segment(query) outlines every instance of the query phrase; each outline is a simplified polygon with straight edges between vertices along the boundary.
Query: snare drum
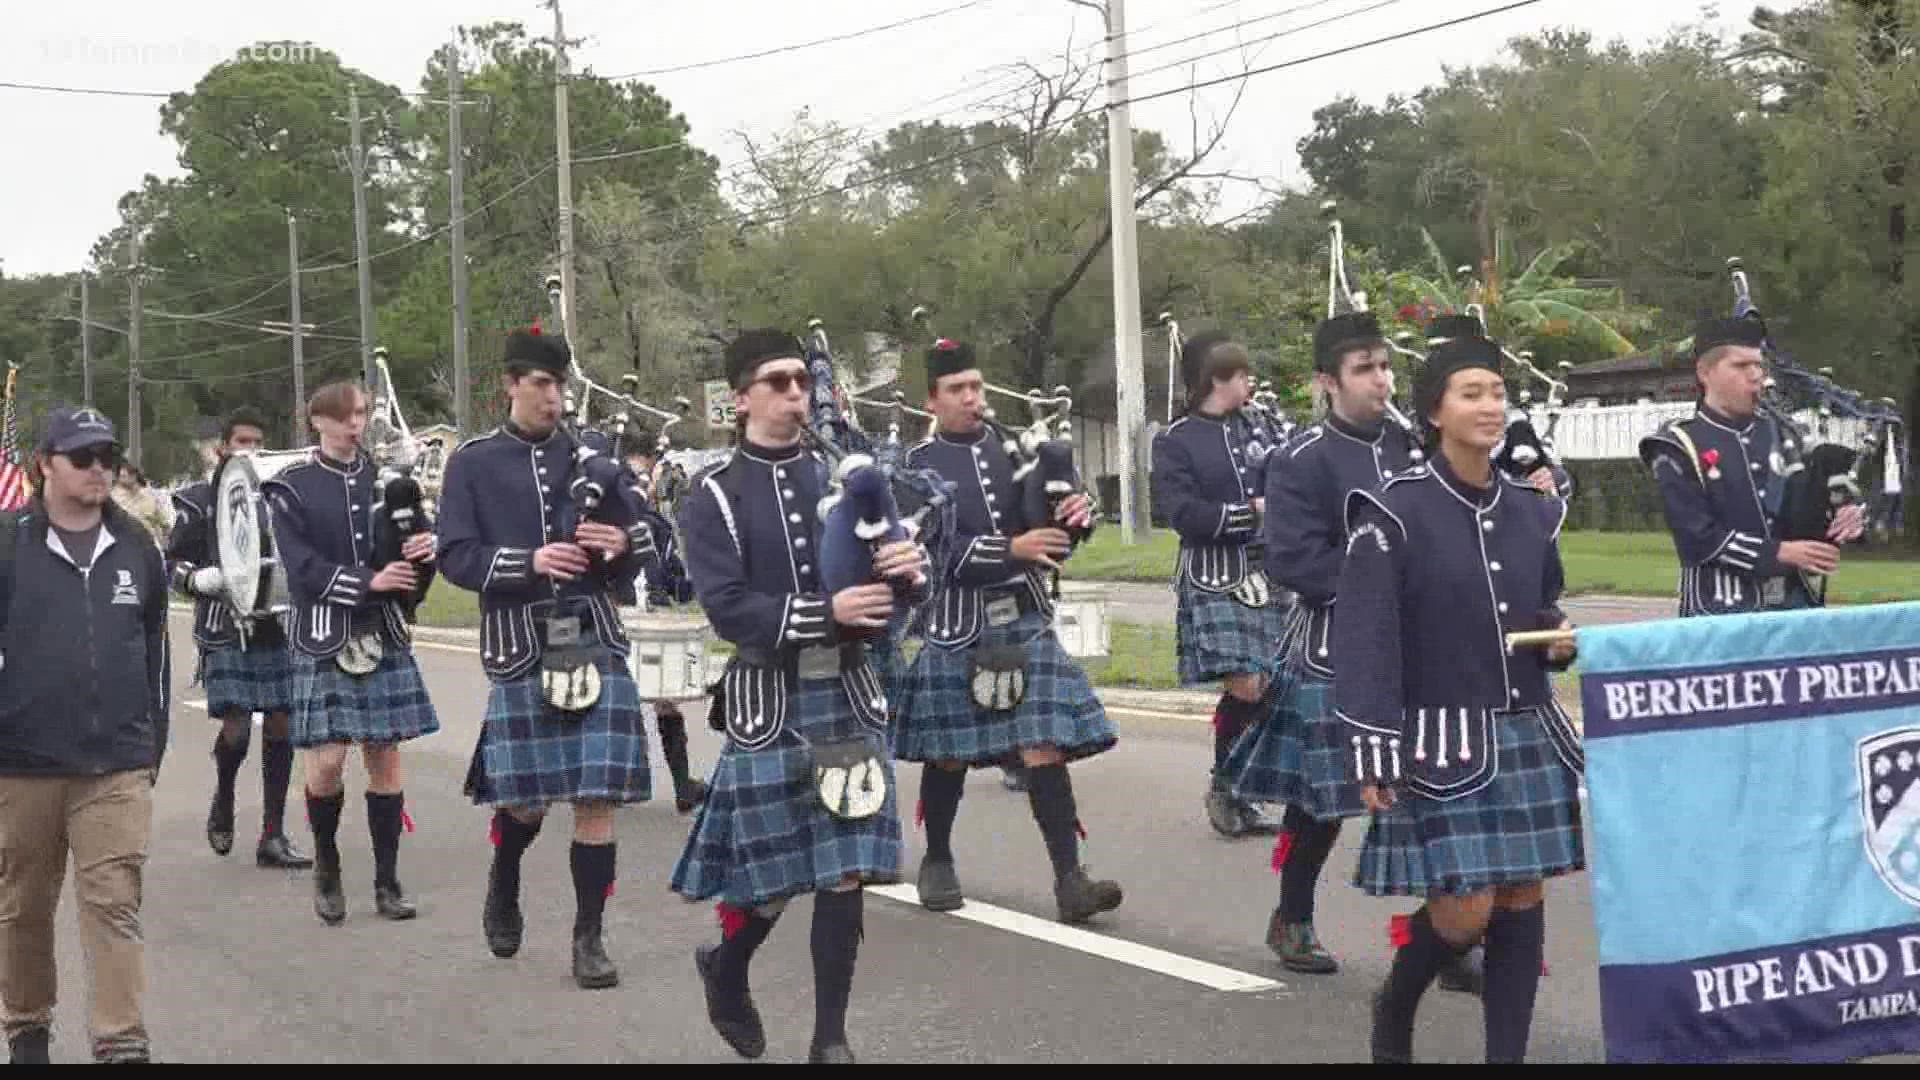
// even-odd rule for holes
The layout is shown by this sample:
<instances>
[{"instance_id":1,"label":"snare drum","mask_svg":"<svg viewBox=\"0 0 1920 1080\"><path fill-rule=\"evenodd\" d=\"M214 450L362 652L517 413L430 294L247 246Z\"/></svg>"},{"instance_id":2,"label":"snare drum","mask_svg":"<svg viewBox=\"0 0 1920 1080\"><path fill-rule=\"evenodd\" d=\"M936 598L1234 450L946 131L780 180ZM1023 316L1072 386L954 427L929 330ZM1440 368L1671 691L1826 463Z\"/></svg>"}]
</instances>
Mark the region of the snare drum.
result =
<instances>
[{"instance_id":1,"label":"snare drum","mask_svg":"<svg viewBox=\"0 0 1920 1080\"><path fill-rule=\"evenodd\" d=\"M1107 657L1111 652L1108 601L1102 590L1093 586L1062 581L1060 599L1056 602L1054 628L1065 652L1076 659Z\"/></svg>"},{"instance_id":2,"label":"snare drum","mask_svg":"<svg viewBox=\"0 0 1920 1080\"><path fill-rule=\"evenodd\" d=\"M705 696L707 681L706 641L711 630L702 613L654 612L625 612L624 621L630 643L629 666L643 700L688 700Z\"/></svg>"}]
</instances>

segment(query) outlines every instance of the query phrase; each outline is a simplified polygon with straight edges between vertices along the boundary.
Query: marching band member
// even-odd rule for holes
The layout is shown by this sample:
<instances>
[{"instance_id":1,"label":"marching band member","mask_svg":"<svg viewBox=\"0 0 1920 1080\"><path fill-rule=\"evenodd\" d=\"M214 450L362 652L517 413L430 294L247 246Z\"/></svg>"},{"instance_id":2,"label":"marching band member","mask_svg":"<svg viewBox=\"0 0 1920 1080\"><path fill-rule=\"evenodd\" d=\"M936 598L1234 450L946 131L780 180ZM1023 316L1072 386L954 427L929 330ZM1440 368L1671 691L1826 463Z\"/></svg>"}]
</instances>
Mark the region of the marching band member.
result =
<instances>
[{"instance_id":1,"label":"marching band member","mask_svg":"<svg viewBox=\"0 0 1920 1080\"><path fill-rule=\"evenodd\" d=\"M696 594L718 635L737 647L715 694L709 724L727 735L702 806L671 878L671 889L691 901L717 898L722 940L699 947L695 956L712 1025L737 1053L751 1059L765 1053L765 1035L749 987L749 964L794 895L814 894L811 943L815 988L815 1025L808 1059L814 1063L852 1063L844 1024L862 931L865 884L898 881L901 846L884 692L868 657L866 637L885 624L895 605L892 584L875 582L824 595L817 563L822 533L816 507L827 489L825 465L801 443L812 381L796 337L781 329L744 331L726 349L727 374L742 427L730 457L697 476L681 506L680 524ZM909 600L924 594L926 553L914 542L882 546L873 559L877 575L910 582Z\"/></svg>"},{"instance_id":2,"label":"marching band member","mask_svg":"<svg viewBox=\"0 0 1920 1080\"><path fill-rule=\"evenodd\" d=\"M1258 827L1259 818L1251 802L1231 792L1223 766L1230 748L1259 715L1267 686L1266 672L1280 637L1282 614L1269 594L1261 557L1260 515L1266 502L1255 464L1265 456L1255 431L1239 411L1251 397L1250 362L1245 348L1222 332L1205 332L1186 340L1181 362L1189 410L1153 440L1151 490L1157 508L1181 538L1175 574L1177 652L1180 683L1187 687L1220 680L1225 684L1214 715L1215 745L1212 777L1205 803L1212 826L1225 836L1240 836Z\"/></svg>"},{"instance_id":3,"label":"marching band member","mask_svg":"<svg viewBox=\"0 0 1920 1080\"><path fill-rule=\"evenodd\" d=\"M228 855L234 840L235 782L250 748L253 713L263 713L262 784L263 814L255 861L261 867L309 868L313 860L296 849L284 833L284 809L295 755L288 728L292 703L292 658L280 618L269 614L251 622L243 641L231 604L225 598L212 522L215 497L210 480L201 480L173 494L176 524L168 536L167 556L173 589L195 601L193 636L200 657L196 684L205 683L208 714L222 724L211 750L216 763L216 787L206 825L208 842L217 855ZM266 423L250 410L241 409L228 416L217 451L221 461L264 447Z\"/></svg>"},{"instance_id":4,"label":"marching band member","mask_svg":"<svg viewBox=\"0 0 1920 1080\"><path fill-rule=\"evenodd\" d=\"M1523 1061L1544 950L1544 881L1584 869L1585 857L1577 784L1584 763L1578 734L1554 698L1550 675L1573 661L1571 642L1539 650L1511 650L1506 632L1569 627L1558 607L1563 581L1557 541L1567 504L1493 470L1488 451L1502 436L1505 394L1498 347L1485 339L1460 338L1437 346L1414 378L1414 414L1428 426L1429 464L1347 497L1349 526L1332 635L1335 710L1345 727L1342 755L1372 814L1354 883L1370 895L1423 896L1385 983L1373 1000L1372 1055L1375 1062L1410 1062L1417 1002L1443 966L1484 942L1483 1014L1488 1062Z\"/></svg>"},{"instance_id":5,"label":"marching band member","mask_svg":"<svg viewBox=\"0 0 1920 1080\"><path fill-rule=\"evenodd\" d=\"M636 448L626 451L624 463L630 475L630 487L655 544L657 558L651 569L640 571L645 580L645 602L649 605L683 604L693 598L672 526L651 500L657 463L649 434L642 428L629 434ZM663 698L648 702L654 713L662 751L674 785L676 810L685 814L705 798L705 783L690 774L685 718L674 701Z\"/></svg>"},{"instance_id":6,"label":"marching band member","mask_svg":"<svg viewBox=\"0 0 1920 1080\"><path fill-rule=\"evenodd\" d=\"M284 468L260 488L273 516L274 536L291 599L293 712L289 731L294 746L305 750L305 796L315 844L315 914L335 926L346 917L337 834L345 797L342 773L350 746L360 745L367 773L366 813L375 861L375 903L380 915L395 920L412 919L417 911L397 877L398 848L405 810L399 744L437 732L440 726L413 654L402 599L423 599L434 575L432 537L422 533L403 544L403 560L379 567L370 565L376 542L376 466L359 442L367 421L368 396L356 382L337 381L318 388L309 399L307 415L320 443L309 459Z\"/></svg>"},{"instance_id":7,"label":"marching band member","mask_svg":"<svg viewBox=\"0 0 1920 1080\"><path fill-rule=\"evenodd\" d=\"M1066 530L1087 527L1092 517L1084 494L1065 499L1052 522L1023 522L1009 455L982 418L984 383L971 346L942 339L927 353L927 408L936 418L936 432L906 455L909 468L930 468L955 485L955 536L924 615L924 644L903 676L897 710L897 757L923 763L921 797L928 842L917 880L921 903L933 911L955 910L964 903L951 848L951 833L969 768L1018 760L1055 875L1054 893L1061 922L1077 923L1119 906L1124 896L1117 882L1092 879L1079 856L1080 823L1067 763L1105 752L1117 743L1117 733L1084 672L1065 651L1052 627L1053 605L1041 575L1067 558L1076 543Z\"/></svg>"},{"instance_id":8,"label":"marching band member","mask_svg":"<svg viewBox=\"0 0 1920 1080\"><path fill-rule=\"evenodd\" d=\"M1275 856L1281 876L1280 900L1269 921L1266 943L1289 969L1311 974L1337 971L1337 960L1318 943L1313 924L1315 888L1345 819L1365 813L1358 789L1346 775L1341 725L1331 706L1336 663L1331 648L1339 572L1346 541L1345 501L1350 490L1371 490L1411 467L1411 439L1385 415L1391 392L1391 353L1372 313L1354 312L1327 318L1315 329L1314 381L1330 403L1325 419L1303 431L1270 459L1266 478L1265 563L1268 578L1297 594L1283 646L1273 663L1278 673L1267 717L1234 746L1226 769L1237 797L1287 805Z\"/></svg>"},{"instance_id":9,"label":"marching band member","mask_svg":"<svg viewBox=\"0 0 1920 1080\"><path fill-rule=\"evenodd\" d=\"M1804 576L1832 574L1840 559L1838 544L1851 542L1863 532L1862 507L1849 505L1837 514L1825 540L1781 540L1766 495L1784 471L1787 442L1801 438L1797 433L1780 431L1773 417L1759 415L1766 371L1763 325L1751 317L1705 320L1696 329L1692 353L1700 396L1694 416L1669 422L1641 441L1639 451L1661 493L1667 523L1681 563L1679 609L1680 617L1819 607Z\"/></svg>"},{"instance_id":10,"label":"marching band member","mask_svg":"<svg viewBox=\"0 0 1920 1080\"><path fill-rule=\"evenodd\" d=\"M481 666L491 685L481 735L473 755L466 790L476 805L490 805L494 844L481 925L491 951L501 959L516 955L525 932L520 897L522 856L541 830L547 809L556 802L572 804L571 871L577 908L572 933L572 973L578 986L590 989L617 986L619 973L603 947L603 913L616 876L615 807L652 798L643 706L625 659L630 648L615 602L654 555L654 541L626 484L612 484L592 521L576 494L592 452L562 422L563 391L573 358L564 339L520 330L507 338L502 382L511 409L502 427L462 444L446 461L437 528L442 571L451 583L480 595L483 622Z\"/></svg>"}]
</instances>

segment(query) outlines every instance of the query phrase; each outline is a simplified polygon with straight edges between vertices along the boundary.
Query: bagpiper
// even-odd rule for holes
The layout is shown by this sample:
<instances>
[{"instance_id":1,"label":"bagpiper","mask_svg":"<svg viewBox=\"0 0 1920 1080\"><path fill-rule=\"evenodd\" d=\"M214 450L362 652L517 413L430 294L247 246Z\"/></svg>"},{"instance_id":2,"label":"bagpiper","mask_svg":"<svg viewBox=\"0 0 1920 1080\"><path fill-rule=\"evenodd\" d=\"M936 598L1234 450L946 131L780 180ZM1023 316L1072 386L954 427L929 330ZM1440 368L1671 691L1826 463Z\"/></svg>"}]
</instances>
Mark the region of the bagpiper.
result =
<instances>
[{"instance_id":1,"label":"bagpiper","mask_svg":"<svg viewBox=\"0 0 1920 1080\"><path fill-rule=\"evenodd\" d=\"M565 421L563 399L573 360L569 344L559 337L522 329L506 339L502 387L510 412L501 427L461 444L446 461L436 531L444 574L452 584L479 594L482 620L481 667L489 683L487 706L464 789L475 804L493 808L489 828L494 845L481 923L491 953L503 959L516 955L524 940L524 918L520 906L522 857L542 829L548 808L564 802L573 808L569 861L576 907L572 930L572 975L580 988L595 989L617 986L620 974L605 949L603 917L616 875L615 809L652 798L644 706L626 660L630 646L615 602L655 555L654 539L616 465L598 453Z\"/></svg>"},{"instance_id":2,"label":"bagpiper","mask_svg":"<svg viewBox=\"0 0 1920 1080\"><path fill-rule=\"evenodd\" d=\"M375 514L377 467L359 443L368 417L368 396L356 382L322 385L310 398L306 412L320 442L308 459L286 467L262 485L291 602L294 709L289 730L293 744L304 751L305 798L315 845L314 909L323 922L337 926L346 916L337 834L345 799L343 771L350 748L359 745L367 773L366 814L375 862L375 907L383 917L405 921L418 913L397 876L398 849L405 816L400 744L437 732L440 726L414 656L403 601L422 601L434 577L432 536L422 532L403 543L402 559L377 567L371 564L380 541L375 532L391 526Z\"/></svg>"},{"instance_id":3,"label":"bagpiper","mask_svg":"<svg viewBox=\"0 0 1920 1080\"><path fill-rule=\"evenodd\" d=\"M289 732L292 703L292 660L284 625L272 614L249 620L243 635L232 605L227 601L212 527L214 494L210 480L200 480L172 494L176 523L169 534L166 553L172 587L194 601L193 636L199 659L194 683L205 687L208 714L221 723L211 752L216 763L216 787L205 826L209 845L216 854L226 856L234 843L236 779L251 747L253 714L262 714L262 826L255 853L258 866L301 869L313 866L312 859L297 849L284 833L284 811L295 755ZM264 447L266 423L251 411L240 408L224 422L217 452L220 462Z\"/></svg>"},{"instance_id":4,"label":"bagpiper","mask_svg":"<svg viewBox=\"0 0 1920 1080\"><path fill-rule=\"evenodd\" d=\"M1068 557L1078 541L1068 532L1090 524L1090 502L1079 493L1059 504L1054 520L1024 521L1015 490L1014 463L992 426L983 421L984 381L971 345L941 338L926 354L927 408L935 417L936 431L907 453L908 467L930 469L955 486L955 531L945 564L936 568L932 595L921 613L924 644L904 675L896 713L898 758L922 763L921 798L927 842L917 881L920 902L932 911L956 910L965 902L950 842L968 768L1016 763L1023 767L1029 800L1053 868L1057 912L1062 922L1079 923L1120 906L1124 895L1117 881L1093 879L1081 858L1082 827L1067 765L1105 752L1117 744L1117 732L1082 668L1065 651L1053 628L1054 603L1042 576Z\"/></svg>"},{"instance_id":5,"label":"bagpiper","mask_svg":"<svg viewBox=\"0 0 1920 1080\"><path fill-rule=\"evenodd\" d=\"M1864 529L1861 506L1846 506L1835 517L1825 540L1783 540L1779 535L1777 491L1801 436L1761 410L1766 372L1764 327L1757 319L1744 317L1704 320L1695 330L1692 353L1699 396L1693 416L1667 422L1640 442L1639 451L1661 494L1666 522L1681 564L1677 615L1683 617L1819 607L1808 577L1833 573L1839 563L1839 545L1856 540Z\"/></svg>"},{"instance_id":6,"label":"bagpiper","mask_svg":"<svg viewBox=\"0 0 1920 1080\"><path fill-rule=\"evenodd\" d=\"M813 1063L852 1063L845 1018L864 924L864 885L899 881L902 847L884 688L868 656L868 640L894 613L894 579L906 583L909 604L926 594L925 551L912 541L883 545L874 556L876 581L827 594L821 581L819 501L827 494L827 465L803 440L812 381L796 337L782 329L744 331L726 347L726 364L740 425L733 453L697 475L681 505L679 520L696 595L718 635L736 647L714 693L708 724L726 735L706 795L671 879L671 888L689 901L716 899L721 939L695 950L710 1022L737 1054L754 1059L765 1053L766 1035L749 986L749 964L793 897L811 893L815 1021L808 1059Z\"/></svg>"},{"instance_id":7,"label":"bagpiper","mask_svg":"<svg viewBox=\"0 0 1920 1080\"><path fill-rule=\"evenodd\" d=\"M1178 675L1182 686L1224 683L1214 716L1214 762L1205 804L1212 826L1223 835L1237 836L1260 829L1261 820L1251 801L1232 792L1224 767L1230 747L1258 719L1266 696L1270 664L1280 638L1283 617L1262 564L1262 513L1265 505L1264 476L1270 450L1242 409L1252 396L1250 359L1245 347L1218 331L1195 335L1185 342L1181 353L1188 411L1152 440L1150 490L1157 510L1181 538L1174 574Z\"/></svg>"}]
</instances>

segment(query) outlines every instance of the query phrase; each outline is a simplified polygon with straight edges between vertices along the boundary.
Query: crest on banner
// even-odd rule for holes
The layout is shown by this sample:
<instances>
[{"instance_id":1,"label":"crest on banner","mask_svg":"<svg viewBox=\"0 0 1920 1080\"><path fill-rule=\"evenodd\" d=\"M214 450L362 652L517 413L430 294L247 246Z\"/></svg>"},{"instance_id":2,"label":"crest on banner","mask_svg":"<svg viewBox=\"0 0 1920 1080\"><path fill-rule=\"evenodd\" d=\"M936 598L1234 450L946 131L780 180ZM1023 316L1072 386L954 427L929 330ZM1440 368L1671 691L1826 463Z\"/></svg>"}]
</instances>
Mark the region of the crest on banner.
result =
<instances>
[{"instance_id":1,"label":"crest on banner","mask_svg":"<svg viewBox=\"0 0 1920 1080\"><path fill-rule=\"evenodd\" d=\"M1884 883L1906 901L1920 906L1920 727L1904 727L1869 736L1859 741L1856 762L1860 777L1864 840L1869 860Z\"/></svg>"}]
</instances>

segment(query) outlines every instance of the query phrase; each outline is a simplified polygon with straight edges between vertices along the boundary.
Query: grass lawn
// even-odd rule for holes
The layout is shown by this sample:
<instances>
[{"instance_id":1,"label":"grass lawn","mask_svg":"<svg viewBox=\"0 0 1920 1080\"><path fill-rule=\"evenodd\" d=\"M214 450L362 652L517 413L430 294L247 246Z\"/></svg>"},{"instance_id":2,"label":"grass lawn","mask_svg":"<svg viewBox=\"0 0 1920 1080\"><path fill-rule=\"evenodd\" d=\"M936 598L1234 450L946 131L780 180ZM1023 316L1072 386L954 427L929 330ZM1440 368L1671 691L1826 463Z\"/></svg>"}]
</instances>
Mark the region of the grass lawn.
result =
<instances>
[{"instance_id":1,"label":"grass lawn","mask_svg":"<svg viewBox=\"0 0 1920 1080\"><path fill-rule=\"evenodd\" d=\"M1670 538L1662 533L1571 532L1563 534L1561 546L1569 594L1591 593L1658 596L1675 595L1679 569ZM1170 530L1155 530L1131 546L1123 543L1119 529L1108 524L1067 562L1064 575L1073 579L1163 583L1170 579L1177 552L1177 536ZM1829 603L1837 605L1920 599L1920 557L1893 557L1879 552L1849 551L1829 586Z\"/></svg>"}]
</instances>

